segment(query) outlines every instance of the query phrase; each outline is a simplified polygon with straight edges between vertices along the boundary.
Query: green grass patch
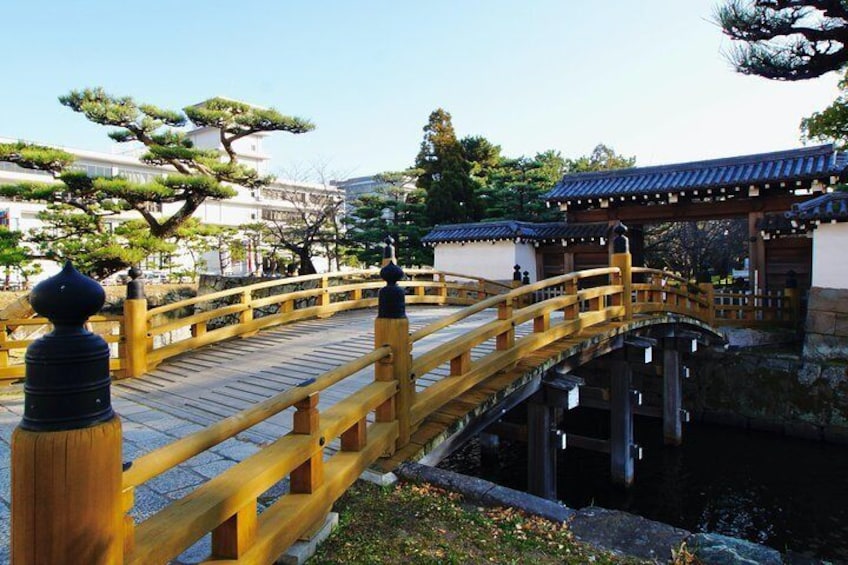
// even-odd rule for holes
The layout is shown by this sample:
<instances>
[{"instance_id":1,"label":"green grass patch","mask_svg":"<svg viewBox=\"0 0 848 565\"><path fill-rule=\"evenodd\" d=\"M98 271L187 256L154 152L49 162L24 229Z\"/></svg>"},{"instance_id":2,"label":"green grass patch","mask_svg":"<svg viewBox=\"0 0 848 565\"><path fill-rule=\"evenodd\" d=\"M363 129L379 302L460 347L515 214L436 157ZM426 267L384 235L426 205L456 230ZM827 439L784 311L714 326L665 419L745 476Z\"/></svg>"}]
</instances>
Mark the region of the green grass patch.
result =
<instances>
[{"instance_id":1,"label":"green grass patch","mask_svg":"<svg viewBox=\"0 0 848 565\"><path fill-rule=\"evenodd\" d=\"M365 483L357 483L337 503L335 508L340 514L339 528L321 547L310 563L323 564L353 563L360 564L464 564L469 563L532 564L643 563L642 561L617 557L576 542L565 526L536 517L532 517L510 508L480 508L465 503L460 495L430 486L401 483L395 486L382 488Z\"/></svg>"}]
</instances>

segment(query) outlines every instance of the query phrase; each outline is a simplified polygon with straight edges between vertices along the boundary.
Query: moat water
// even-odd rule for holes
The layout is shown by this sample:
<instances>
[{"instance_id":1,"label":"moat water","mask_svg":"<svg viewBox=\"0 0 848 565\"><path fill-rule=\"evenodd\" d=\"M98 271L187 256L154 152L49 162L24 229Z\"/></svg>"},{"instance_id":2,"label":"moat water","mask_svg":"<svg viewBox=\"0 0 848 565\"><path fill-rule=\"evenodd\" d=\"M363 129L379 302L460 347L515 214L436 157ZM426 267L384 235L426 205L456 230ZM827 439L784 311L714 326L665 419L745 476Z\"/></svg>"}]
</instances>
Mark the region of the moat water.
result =
<instances>
[{"instance_id":1,"label":"moat water","mask_svg":"<svg viewBox=\"0 0 848 565\"><path fill-rule=\"evenodd\" d=\"M635 424L636 441L644 448L644 459L636 463L635 485L627 490L610 485L609 455L574 448L560 453L558 460L558 496L569 507L580 508L592 505L626 511L696 532L714 532L758 542L784 552L788 550L805 555L848 562L848 447L798 440L768 433L700 424L687 424L684 429L684 445L676 448L663 446L661 422L637 417ZM526 447L524 443L501 441L496 462L481 463L479 444L475 439L442 463L440 467L483 478L508 487L525 490L527 481ZM574 425L581 434L604 438L605 415L582 415Z\"/></svg>"}]
</instances>

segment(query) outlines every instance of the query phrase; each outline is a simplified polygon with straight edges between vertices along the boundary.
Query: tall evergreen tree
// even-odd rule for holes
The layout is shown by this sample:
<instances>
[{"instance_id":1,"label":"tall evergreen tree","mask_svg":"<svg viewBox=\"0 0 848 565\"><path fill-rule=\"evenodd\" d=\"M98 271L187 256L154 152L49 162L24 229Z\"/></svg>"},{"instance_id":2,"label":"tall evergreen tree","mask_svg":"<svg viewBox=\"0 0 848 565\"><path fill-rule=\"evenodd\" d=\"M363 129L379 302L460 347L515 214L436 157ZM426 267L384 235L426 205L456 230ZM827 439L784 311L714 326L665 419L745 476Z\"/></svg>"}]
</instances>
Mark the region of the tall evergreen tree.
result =
<instances>
[{"instance_id":1,"label":"tall evergreen tree","mask_svg":"<svg viewBox=\"0 0 848 565\"><path fill-rule=\"evenodd\" d=\"M451 114L440 108L431 113L427 124L424 128L424 138L414 166L422 170L416 185L425 190L427 201L427 212L431 224L459 223L479 220L482 211L475 189L476 184L470 175L471 165L464 155L462 146L457 139L451 120Z\"/></svg>"},{"instance_id":2,"label":"tall evergreen tree","mask_svg":"<svg viewBox=\"0 0 848 565\"><path fill-rule=\"evenodd\" d=\"M818 77L830 71L844 69L848 61L848 0L730 0L716 10L716 19L726 35L740 43L729 55L732 62L739 72L781 80L796 80Z\"/></svg>"}]
</instances>

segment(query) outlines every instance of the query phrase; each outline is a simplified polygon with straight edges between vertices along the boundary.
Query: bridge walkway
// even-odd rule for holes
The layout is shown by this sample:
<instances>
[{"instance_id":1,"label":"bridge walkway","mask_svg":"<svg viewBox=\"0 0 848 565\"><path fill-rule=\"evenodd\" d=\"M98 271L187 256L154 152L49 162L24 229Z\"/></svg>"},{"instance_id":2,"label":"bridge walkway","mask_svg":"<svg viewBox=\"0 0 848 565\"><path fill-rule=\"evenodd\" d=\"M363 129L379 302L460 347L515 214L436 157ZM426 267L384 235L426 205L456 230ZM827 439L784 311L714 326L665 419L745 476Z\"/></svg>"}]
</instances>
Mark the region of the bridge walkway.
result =
<instances>
[{"instance_id":1,"label":"bridge walkway","mask_svg":"<svg viewBox=\"0 0 848 565\"><path fill-rule=\"evenodd\" d=\"M138 379L124 379L113 383L113 397L139 404L200 426L207 426L281 392L316 377L372 350L374 343L374 309L341 312L329 318L309 320L265 330L249 338L231 340L188 352L167 361ZM241 438L260 445L274 440L291 431L293 407L240 434ZM374 380L373 368L369 367L322 392L319 409L323 410ZM415 354L420 354L490 319L492 314L484 311L445 331L424 338L415 344ZM407 312L412 332L441 317L458 312L461 306L409 307ZM421 390L450 373L448 363L417 381L417 388ZM476 347L472 352L472 360L495 350L493 339ZM532 322L517 328L518 336L532 333Z\"/></svg>"}]
</instances>

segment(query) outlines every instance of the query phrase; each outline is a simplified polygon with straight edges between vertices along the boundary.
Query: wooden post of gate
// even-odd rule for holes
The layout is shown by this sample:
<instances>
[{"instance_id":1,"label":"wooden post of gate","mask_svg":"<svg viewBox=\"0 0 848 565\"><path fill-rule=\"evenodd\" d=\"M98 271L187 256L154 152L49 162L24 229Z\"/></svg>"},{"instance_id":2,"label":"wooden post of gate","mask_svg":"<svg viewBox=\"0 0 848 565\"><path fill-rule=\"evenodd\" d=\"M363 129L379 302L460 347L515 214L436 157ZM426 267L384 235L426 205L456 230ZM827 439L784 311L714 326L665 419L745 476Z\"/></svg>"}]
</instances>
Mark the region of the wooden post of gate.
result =
<instances>
[{"instance_id":1,"label":"wooden post of gate","mask_svg":"<svg viewBox=\"0 0 848 565\"><path fill-rule=\"evenodd\" d=\"M148 339L147 301L145 297L143 283L140 277L142 273L137 267L133 267L127 272L131 280L127 284L126 298L124 304L124 325L126 361L126 377L138 377L144 374L148 369L147 359Z\"/></svg>"},{"instance_id":2,"label":"wooden post of gate","mask_svg":"<svg viewBox=\"0 0 848 565\"><path fill-rule=\"evenodd\" d=\"M621 282L623 289L622 298L625 314L624 319L628 320L632 319L633 311L632 288L632 257L629 250L629 241L625 234L627 233L627 227L619 221L613 230L616 236L613 240L613 253L611 257L611 267L619 267L621 274Z\"/></svg>"},{"instance_id":3,"label":"wooden post of gate","mask_svg":"<svg viewBox=\"0 0 848 565\"><path fill-rule=\"evenodd\" d=\"M54 330L30 345L26 354L25 404L23 419L12 435L11 560L18 565L54 563L118 564L123 562L122 469L121 423L111 406L108 344L99 336L85 329L84 322L102 307L106 297L101 285L77 272L68 262L60 273L38 284L29 297L34 311L52 321Z\"/></svg>"},{"instance_id":4,"label":"wooden post of gate","mask_svg":"<svg viewBox=\"0 0 848 565\"><path fill-rule=\"evenodd\" d=\"M784 301L781 310L786 309L786 302L789 302L789 310L790 320L795 328L800 324L800 296L798 288L798 281L796 271L790 270L787 275L784 291ZM781 319L785 320L785 314L781 311Z\"/></svg>"},{"instance_id":5,"label":"wooden post of gate","mask_svg":"<svg viewBox=\"0 0 848 565\"><path fill-rule=\"evenodd\" d=\"M404 277L403 271L396 263L392 237L387 237L382 268L380 272L381 278L386 282L386 286L380 289L378 296L378 316L375 321L375 347L391 346L392 356L377 362L375 366L375 379L379 381L397 381L398 389L396 396L379 407L377 411L377 421L381 422L398 420L399 429L396 449L403 447L409 442L411 432L410 411L414 396L414 382L410 375L411 359L411 346L409 338L409 323L405 310L405 290L396 284Z\"/></svg>"}]
</instances>

